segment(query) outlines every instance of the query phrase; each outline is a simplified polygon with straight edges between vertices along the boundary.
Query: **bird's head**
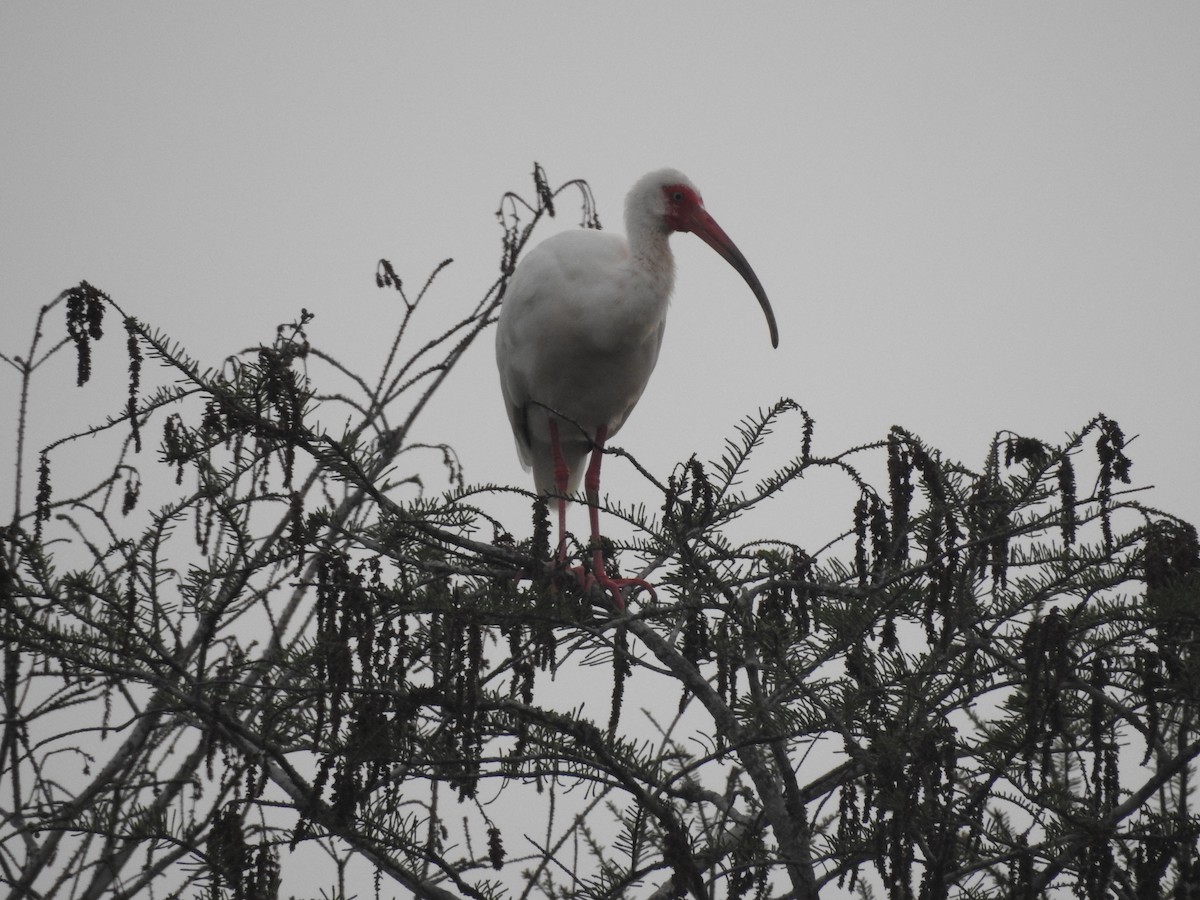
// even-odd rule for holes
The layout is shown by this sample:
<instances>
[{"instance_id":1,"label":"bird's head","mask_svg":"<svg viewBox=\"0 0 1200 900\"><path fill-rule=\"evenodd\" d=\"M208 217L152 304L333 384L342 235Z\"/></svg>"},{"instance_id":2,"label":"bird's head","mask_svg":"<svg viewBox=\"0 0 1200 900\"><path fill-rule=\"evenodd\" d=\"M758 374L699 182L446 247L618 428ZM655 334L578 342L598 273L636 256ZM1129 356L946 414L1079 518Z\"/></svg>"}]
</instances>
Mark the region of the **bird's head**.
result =
<instances>
[{"instance_id":1,"label":"bird's head","mask_svg":"<svg viewBox=\"0 0 1200 900\"><path fill-rule=\"evenodd\" d=\"M648 230L663 233L692 230L691 223L695 210L704 211L703 202L698 189L684 174L674 169L662 169L643 176L630 190L626 199L626 215L629 231Z\"/></svg>"},{"instance_id":2,"label":"bird's head","mask_svg":"<svg viewBox=\"0 0 1200 900\"><path fill-rule=\"evenodd\" d=\"M637 232L654 231L661 233L693 232L725 259L744 279L754 292L767 319L773 347L778 347L778 331L773 311L762 286L747 260L734 243L706 210L698 188L682 173L673 169L662 169L643 176L631 189L626 200L626 224L631 241Z\"/></svg>"}]
</instances>

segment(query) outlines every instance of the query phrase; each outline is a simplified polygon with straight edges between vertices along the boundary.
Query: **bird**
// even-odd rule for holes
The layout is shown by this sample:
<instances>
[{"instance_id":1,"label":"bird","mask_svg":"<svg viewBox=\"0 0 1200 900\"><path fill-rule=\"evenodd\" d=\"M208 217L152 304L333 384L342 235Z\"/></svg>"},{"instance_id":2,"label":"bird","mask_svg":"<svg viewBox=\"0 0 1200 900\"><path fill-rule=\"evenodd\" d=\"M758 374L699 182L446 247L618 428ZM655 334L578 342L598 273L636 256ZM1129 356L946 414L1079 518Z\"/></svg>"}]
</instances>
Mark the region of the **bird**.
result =
<instances>
[{"instance_id":1,"label":"bird","mask_svg":"<svg viewBox=\"0 0 1200 900\"><path fill-rule=\"evenodd\" d=\"M622 588L654 590L643 579L611 577L606 572L601 546L598 510L601 460L606 441L619 431L642 395L659 356L676 270L668 239L675 232L693 233L724 258L744 278L765 314L773 348L780 341L774 313L763 287L744 255L707 211L698 188L680 171L666 167L643 176L630 189L625 200L625 236L593 229L566 231L543 240L523 257L513 271L502 299L496 334L496 355L501 391L521 463L532 470L536 491L557 500L558 564L566 566L566 504L583 478L590 519L593 561L592 573L572 569L585 592L595 584L610 594L617 611L625 609ZM592 454L585 474L583 463Z\"/></svg>"}]
</instances>

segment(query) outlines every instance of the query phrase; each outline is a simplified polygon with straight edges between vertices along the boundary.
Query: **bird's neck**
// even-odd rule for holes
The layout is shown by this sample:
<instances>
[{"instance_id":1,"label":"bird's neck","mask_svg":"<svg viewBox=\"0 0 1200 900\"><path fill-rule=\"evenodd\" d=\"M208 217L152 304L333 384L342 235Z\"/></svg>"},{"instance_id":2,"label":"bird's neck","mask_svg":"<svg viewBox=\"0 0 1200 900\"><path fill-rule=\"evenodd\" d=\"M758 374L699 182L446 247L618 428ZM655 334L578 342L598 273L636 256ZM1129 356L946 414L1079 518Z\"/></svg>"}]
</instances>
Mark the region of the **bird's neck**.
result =
<instances>
[{"instance_id":1,"label":"bird's neck","mask_svg":"<svg viewBox=\"0 0 1200 900\"><path fill-rule=\"evenodd\" d=\"M659 222L644 221L627 215L627 239L633 267L645 278L657 287L655 293L668 297L673 289L674 277L674 260L669 244L670 232L664 229Z\"/></svg>"}]
</instances>

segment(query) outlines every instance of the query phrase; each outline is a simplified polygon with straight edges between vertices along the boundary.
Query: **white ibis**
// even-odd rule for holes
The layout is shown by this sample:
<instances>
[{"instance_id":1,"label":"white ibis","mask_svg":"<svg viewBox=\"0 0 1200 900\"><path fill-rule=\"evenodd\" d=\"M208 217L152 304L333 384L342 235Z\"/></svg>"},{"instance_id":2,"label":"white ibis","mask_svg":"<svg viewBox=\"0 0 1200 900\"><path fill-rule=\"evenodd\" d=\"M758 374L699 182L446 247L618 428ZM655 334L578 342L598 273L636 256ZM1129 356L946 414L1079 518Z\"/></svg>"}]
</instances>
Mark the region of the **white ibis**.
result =
<instances>
[{"instance_id":1,"label":"white ibis","mask_svg":"<svg viewBox=\"0 0 1200 900\"><path fill-rule=\"evenodd\" d=\"M578 489L584 458L592 451L585 487L589 508L594 565L591 578L575 570L585 590L594 582L610 592L617 609L624 608L622 586L651 587L640 579L610 578L605 570L600 540L598 514L600 465L605 441L619 430L643 393L659 354L674 277L674 262L667 238L674 232L693 232L731 264L754 292L766 317L773 346L778 346L778 331L770 303L750 264L705 208L698 189L679 171L665 168L642 177L627 194L625 214L627 237L589 229L553 235L530 251L517 266L508 285L499 319L496 348L501 387L521 462L533 471L537 491L557 497L560 565L566 562L565 509L568 495Z\"/></svg>"}]
</instances>

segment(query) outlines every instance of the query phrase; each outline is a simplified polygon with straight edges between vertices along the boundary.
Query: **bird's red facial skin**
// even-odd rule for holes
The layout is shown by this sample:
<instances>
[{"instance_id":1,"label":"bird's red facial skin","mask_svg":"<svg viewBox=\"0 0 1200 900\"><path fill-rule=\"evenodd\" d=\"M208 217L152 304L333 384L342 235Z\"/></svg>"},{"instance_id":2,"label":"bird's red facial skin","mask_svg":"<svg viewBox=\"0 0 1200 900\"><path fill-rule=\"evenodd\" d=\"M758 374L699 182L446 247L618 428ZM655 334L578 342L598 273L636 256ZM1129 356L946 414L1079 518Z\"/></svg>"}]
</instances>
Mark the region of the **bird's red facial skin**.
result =
<instances>
[{"instance_id":1,"label":"bird's red facial skin","mask_svg":"<svg viewBox=\"0 0 1200 900\"><path fill-rule=\"evenodd\" d=\"M703 203L697 192L691 187L684 185L666 185L663 189L666 206L664 220L669 230L677 232L688 232L692 230L696 212L703 209Z\"/></svg>"}]
</instances>

